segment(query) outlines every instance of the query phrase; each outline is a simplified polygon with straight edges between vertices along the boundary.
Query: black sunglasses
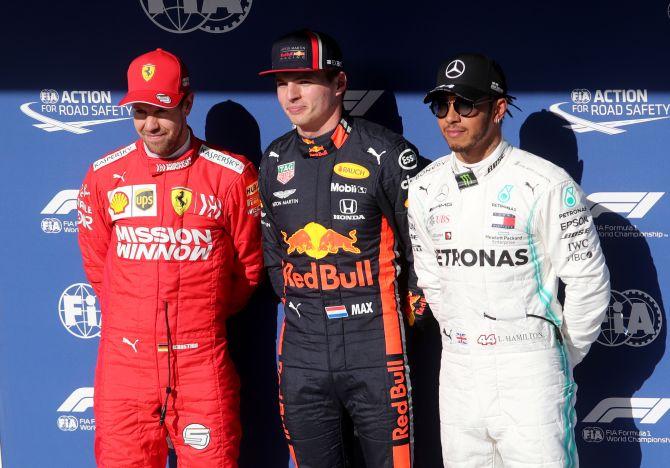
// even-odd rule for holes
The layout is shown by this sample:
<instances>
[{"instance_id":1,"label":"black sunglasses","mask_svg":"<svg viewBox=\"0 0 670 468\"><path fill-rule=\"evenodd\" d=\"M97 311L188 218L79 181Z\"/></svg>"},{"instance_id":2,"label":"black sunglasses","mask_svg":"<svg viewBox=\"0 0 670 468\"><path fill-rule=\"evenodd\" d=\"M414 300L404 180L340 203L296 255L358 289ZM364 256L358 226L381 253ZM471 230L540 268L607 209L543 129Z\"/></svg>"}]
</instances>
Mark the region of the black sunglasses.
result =
<instances>
[{"instance_id":1,"label":"black sunglasses","mask_svg":"<svg viewBox=\"0 0 670 468\"><path fill-rule=\"evenodd\" d=\"M477 106L483 103L492 101L492 99L488 97L473 101L454 95L452 99L441 99L433 100L430 105L431 112L438 118L444 118L448 113L450 104L453 105L454 111L462 117L469 117L474 111Z\"/></svg>"}]
</instances>

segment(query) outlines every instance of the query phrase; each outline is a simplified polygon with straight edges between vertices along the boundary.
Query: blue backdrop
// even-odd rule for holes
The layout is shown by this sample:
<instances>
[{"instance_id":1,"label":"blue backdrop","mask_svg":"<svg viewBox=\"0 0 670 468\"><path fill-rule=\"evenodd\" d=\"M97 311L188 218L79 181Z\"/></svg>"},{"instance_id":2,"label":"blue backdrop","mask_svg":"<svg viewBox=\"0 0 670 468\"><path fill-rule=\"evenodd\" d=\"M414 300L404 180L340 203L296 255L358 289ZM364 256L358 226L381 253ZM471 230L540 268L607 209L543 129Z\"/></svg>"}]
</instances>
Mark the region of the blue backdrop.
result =
<instances>
[{"instance_id":1,"label":"blue backdrop","mask_svg":"<svg viewBox=\"0 0 670 468\"><path fill-rule=\"evenodd\" d=\"M99 304L83 274L76 238L76 194L88 165L104 153L135 140L129 108L115 106L123 94L127 64L139 54L160 46L181 56L189 67L197 99L189 121L195 133L255 157L271 140L291 128L273 96L273 82L255 75L268 66L271 40L290 30L308 26L337 37L343 49L350 83L345 108L401 131L430 160L449 152L432 115L421 102L424 91L432 87L439 62L460 51L480 51L495 57L507 72L510 89L521 109L503 124L507 140L563 166L579 181L588 195L612 277L612 300L597 343L575 374L579 386L576 435L582 466L665 467L670 456L670 358L665 357L667 338L664 299L670 291L670 198L668 194L670 130L670 62L666 59L670 27L668 0L640 2L507 2L469 1L467 5L421 0L401 2L343 0L325 5L305 0L130 0L123 2L57 2L39 1L5 4L7 22L0 34L5 65L0 76L3 181L0 185L2 282L0 301L0 443L4 467L94 467L92 383L100 324ZM277 317L267 289L231 325L231 346L242 377L244 437L241 466L284 467L288 460L276 411L274 356ZM439 335L432 328L421 334L410 332L416 411L417 467L440 467L435 378L439 364Z\"/></svg>"}]
</instances>

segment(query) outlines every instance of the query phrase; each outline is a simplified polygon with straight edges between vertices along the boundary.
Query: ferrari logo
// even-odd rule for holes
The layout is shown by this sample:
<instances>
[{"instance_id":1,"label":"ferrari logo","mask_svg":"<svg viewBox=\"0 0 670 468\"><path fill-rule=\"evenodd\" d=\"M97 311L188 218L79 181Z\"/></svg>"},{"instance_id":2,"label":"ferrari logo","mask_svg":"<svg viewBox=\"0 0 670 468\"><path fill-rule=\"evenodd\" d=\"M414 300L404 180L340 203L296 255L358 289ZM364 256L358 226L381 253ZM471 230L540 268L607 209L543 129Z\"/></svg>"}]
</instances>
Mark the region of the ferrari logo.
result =
<instances>
[{"instance_id":1,"label":"ferrari logo","mask_svg":"<svg viewBox=\"0 0 670 468\"><path fill-rule=\"evenodd\" d=\"M191 204L192 200L192 192L190 189L183 187L174 187L171 191L171 197L172 205L176 213L181 216L187 211Z\"/></svg>"},{"instance_id":2,"label":"ferrari logo","mask_svg":"<svg viewBox=\"0 0 670 468\"><path fill-rule=\"evenodd\" d=\"M155 65L151 64L146 64L144 65L143 65L141 73L144 80L148 82L152 79L155 73Z\"/></svg>"}]
</instances>

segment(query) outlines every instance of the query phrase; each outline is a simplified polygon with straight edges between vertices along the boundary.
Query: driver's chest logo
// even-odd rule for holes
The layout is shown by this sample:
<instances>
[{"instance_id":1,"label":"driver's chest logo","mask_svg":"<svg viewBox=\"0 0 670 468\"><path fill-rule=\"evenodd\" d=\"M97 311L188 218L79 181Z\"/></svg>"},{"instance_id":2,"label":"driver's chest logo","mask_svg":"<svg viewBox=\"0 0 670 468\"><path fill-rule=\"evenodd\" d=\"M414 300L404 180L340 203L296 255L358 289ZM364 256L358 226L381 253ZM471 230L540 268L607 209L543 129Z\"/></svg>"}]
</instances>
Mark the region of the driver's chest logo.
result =
<instances>
[{"instance_id":1,"label":"driver's chest logo","mask_svg":"<svg viewBox=\"0 0 670 468\"><path fill-rule=\"evenodd\" d=\"M171 199L172 205L176 213L181 216L187 211L191 204L192 200L192 192L189 188L183 187L174 187L171 191Z\"/></svg>"}]
</instances>

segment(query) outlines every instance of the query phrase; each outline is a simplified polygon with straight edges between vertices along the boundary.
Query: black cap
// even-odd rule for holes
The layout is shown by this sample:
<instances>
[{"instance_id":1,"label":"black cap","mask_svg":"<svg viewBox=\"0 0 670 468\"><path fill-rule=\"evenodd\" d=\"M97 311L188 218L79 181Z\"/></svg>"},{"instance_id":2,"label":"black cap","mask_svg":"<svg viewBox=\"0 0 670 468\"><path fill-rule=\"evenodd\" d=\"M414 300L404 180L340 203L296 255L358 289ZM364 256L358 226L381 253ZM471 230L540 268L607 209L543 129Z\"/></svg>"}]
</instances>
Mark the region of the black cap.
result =
<instances>
[{"instance_id":1,"label":"black cap","mask_svg":"<svg viewBox=\"0 0 670 468\"><path fill-rule=\"evenodd\" d=\"M272 48L272 68L258 73L262 76L275 73L292 72L305 72L332 69L341 70L343 66L341 50L335 40L326 34L305 29L287 34L274 42Z\"/></svg>"},{"instance_id":2,"label":"black cap","mask_svg":"<svg viewBox=\"0 0 670 468\"><path fill-rule=\"evenodd\" d=\"M461 97L474 101L487 97L513 98L507 94L507 85L504 73L498 64L487 56L480 54L461 54L442 64L437 75L437 85L424 97L424 103L431 102L438 93L452 93Z\"/></svg>"}]
</instances>

